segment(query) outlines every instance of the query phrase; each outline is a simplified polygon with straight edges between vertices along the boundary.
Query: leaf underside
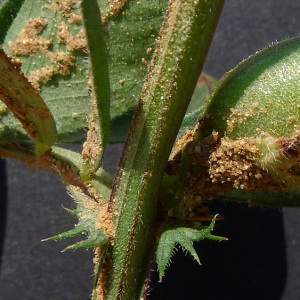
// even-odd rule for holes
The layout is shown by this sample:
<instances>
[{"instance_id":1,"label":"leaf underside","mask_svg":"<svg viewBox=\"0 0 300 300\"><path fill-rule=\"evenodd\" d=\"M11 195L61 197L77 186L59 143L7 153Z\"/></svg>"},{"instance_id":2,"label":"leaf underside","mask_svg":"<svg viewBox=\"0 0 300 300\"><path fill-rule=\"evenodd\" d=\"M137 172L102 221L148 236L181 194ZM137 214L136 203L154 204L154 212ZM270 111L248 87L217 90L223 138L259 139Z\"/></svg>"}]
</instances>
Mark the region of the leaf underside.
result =
<instances>
[{"instance_id":1,"label":"leaf underside","mask_svg":"<svg viewBox=\"0 0 300 300\"><path fill-rule=\"evenodd\" d=\"M26 0L8 32L3 46L7 53L14 55L22 60L22 70L27 77L36 78L32 74L36 72L41 95L47 104L55 119L57 126L59 141L66 142L82 142L85 138L88 123L87 118L91 111L90 104L90 92L88 84L89 76L88 72L89 66L87 62L88 56L84 43L81 39L83 28L82 21L77 21L81 16L79 5L70 7L76 18L67 13L54 2L40 1L34 2L30 0ZM106 43L109 49L109 73L111 88L111 119L113 120L125 114L136 107L147 70L147 63L151 57L155 42L165 10L168 1L151 0L142 3L134 1L127 4L117 16L109 15L107 1L98 1L101 8L107 16L108 21L104 28ZM34 20L42 20L42 25L38 27L39 32L35 36L43 41L45 46L42 50L35 53L23 53L11 47L18 39L21 32L30 18ZM5 141L23 142L29 138L18 121L14 119L9 111L2 107L0 125L0 140ZM64 55L62 59L52 58L59 53ZM114 142L114 131L111 135Z\"/></svg>"}]
</instances>

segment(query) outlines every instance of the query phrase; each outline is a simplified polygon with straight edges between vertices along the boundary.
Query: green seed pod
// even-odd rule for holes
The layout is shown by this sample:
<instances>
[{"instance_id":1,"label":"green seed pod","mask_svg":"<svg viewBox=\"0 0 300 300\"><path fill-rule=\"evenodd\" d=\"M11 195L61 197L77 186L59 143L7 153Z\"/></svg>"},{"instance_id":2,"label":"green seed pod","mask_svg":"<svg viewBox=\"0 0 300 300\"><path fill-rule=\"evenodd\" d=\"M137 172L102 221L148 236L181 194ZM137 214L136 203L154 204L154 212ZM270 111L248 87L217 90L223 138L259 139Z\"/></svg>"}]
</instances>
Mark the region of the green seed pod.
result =
<instances>
[{"instance_id":1,"label":"green seed pod","mask_svg":"<svg viewBox=\"0 0 300 300\"><path fill-rule=\"evenodd\" d=\"M218 185L219 190L225 190L224 195L230 199L250 201L254 203L278 206L292 206L300 204L300 199L298 189L300 185L300 166L299 162L300 144L300 91L299 87L300 79L300 37L295 37L275 44L257 53L241 63L221 80L210 100L199 123L199 127L195 136L195 141L203 141L217 131L219 139L214 145L210 147L211 153L209 157L209 174L211 182Z\"/></svg>"},{"instance_id":2,"label":"green seed pod","mask_svg":"<svg viewBox=\"0 0 300 300\"><path fill-rule=\"evenodd\" d=\"M220 133L224 133L229 137L234 139L242 137L253 137L264 132L278 138L285 137L293 135L296 129L299 129L300 115L300 91L299 87L300 79L300 37L295 37L275 44L257 53L241 63L234 69L227 74L217 87L206 109L204 114L213 116L213 120L210 125L205 131L210 134L213 129Z\"/></svg>"}]
</instances>

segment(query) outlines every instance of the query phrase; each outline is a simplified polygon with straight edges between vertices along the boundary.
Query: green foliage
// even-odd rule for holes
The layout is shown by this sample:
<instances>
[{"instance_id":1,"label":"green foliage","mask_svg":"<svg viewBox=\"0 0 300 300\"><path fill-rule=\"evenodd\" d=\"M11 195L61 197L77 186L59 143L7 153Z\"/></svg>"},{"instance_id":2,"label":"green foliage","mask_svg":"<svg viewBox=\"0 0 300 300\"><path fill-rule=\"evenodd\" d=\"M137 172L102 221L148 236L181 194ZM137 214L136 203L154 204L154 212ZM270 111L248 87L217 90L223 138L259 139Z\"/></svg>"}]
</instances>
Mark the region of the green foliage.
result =
<instances>
[{"instance_id":1,"label":"green foliage","mask_svg":"<svg viewBox=\"0 0 300 300\"><path fill-rule=\"evenodd\" d=\"M166 267L170 264L170 260L174 254L176 243L185 250L200 264L200 260L193 246L193 242L198 242L204 239L210 239L218 241L228 240L224 237L221 237L212 235L211 233L214 228L217 215L215 216L208 227L200 230L191 228L183 227L178 226L167 229L163 232L159 240L156 255L156 259L158 266L160 282L165 274Z\"/></svg>"},{"instance_id":2,"label":"green foliage","mask_svg":"<svg viewBox=\"0 0 300 300\"><path fill-rule=\"evenodd\" d=\"M206 238L221 241L227 238L212 235L216 215L206 229L200 223L197 228L186 225L185 212L201 205L203 201L220 194L230 200L250 200L265 204L280 205L289 198L285 205L300 204L297 200L300 170L299 163L300 143L299 124L300 120L298 79L300 44L299 37L277 43L245 60L224 77L207 103L205 103L215 84L213 79L205 74L198 80L224 1L162 0L111 2L100 0L83 0L81 6L75 1L38 1L26 0L17 2L12 12L13 1L6 1L0 10L0 38L7 53L15 57L13 61L0 50L0 98L6 104L0 107L0 152L2 156L17 158L59 174L77 205L76 209L67 211L78 218L78 224L71 230L54 236L46 240L58 240L84 234L88 237L64 249L93 248L101 250L96 262L94 299L137 299L142 296L146 277L155 252L158 232L164 222L170 223L166 211L176 212L172 219L176 221L161 233L156 255L161 281L176 245L188 251L196 261L201 263L192 243ZM226 159L236 167L234 158L237 151L240 158L242 174L254 165L267 175L269 190L249 190L241 184L233 190L231 181L239 180L239 173L232 178L224 171L224 180L215 186L210 171L212 154L226 154ZM125 146L114 181L101 167L106 145L110 142L125 142ZM53 145L57 142L84 142L82 155ZM286 176L293 181L284 191L278 192ZM225 136L232 145L223 152L221 138ZM168 165L169 154L180 137L182 139ZM247 156L249 145L257 150L250 160ZM242 140L244 147L239 152L234 142ZM255 176L251 172L244 175L251 181ZM112 269L101 271L102 264ZM196 126L195 130L184 137L185 133ZM31 144L36 141L36 150Z\"/></svg>"},{"instance_id":3,"label":"green foliage","mask_svg":"<svg viewBox=\"0 0 300 300\"><path fill-rule=\"evenodd\" d=\"M113 251L113 268L111 282L113 287L108 296L112 300L116 294L125 299L128 295L126 291L136 280L136 274L131 271L143 265L143 277L147 272L147 267L155 248L155 232L148 230L155 217L159 184L169 155L201 70L223 3L212 4L204 2L199 6L192 2L185 3L178 1L171 3L161 34L156 53L149 69L148 65L168 1L133 2L124 6L122 14L109 11L106 6L103 11L108 21L106 27L102 28L96 2L84 0L82 5L84 21L89 49L90 73L89 66L85 61L87 54L85 41L81 33L82 27L80 8L75 5L70 8L71 12L57 2L48 4L26 0L6 36L4 46L7 52L22 59L22 70L42 96L38 107L46 110L48 106L53 116L50 126L35 126L42 139L40 144L48 146L37 154L41 157L55 142L52 125L56 123L59 141L68 142L82 141L87 127L87 117L91 112L99 126L95 147L106 146L110 120L119 119L136 107L139 97L140 105L133 122L122 162L123 172L113 188L112 200L118 199L116 208L122 213L117 220L117 234ZM64 249L89 248L103 247L103 252L96 269L96 282L100 277L99 272L104 262L109 240L108 232L101 226L101 215L108 213L106 204L108 199L106 188L100 181L108 179L101 170L96 172L101 162L104 150L99 151L99 162L94 169L88 166L88 170L80 166L90 163L90 159L53 146L50 158L67 165L74 178L69 179L63 172L67 168L54 166L62 177L77 205L76 210L67 210L79 219L78 224L72 229L46 240L57 240L86 233L88 238ZM2 141L27 142L28 138L19 123L11 118L10 112L3 108L2 131L11 133L2 137ZM186 120L184 130L196 124L195 114L190 114ZM189 111L197 110L202 105L203 97L193 100ZM202 234L193 236L191 229L181 229L192 240L202 239ZM139 294L143 281L142 276L132 293L134 298ZM33 154L28 146L22 153L24 160L32 158ZM131 242L142 238L146 237L147 243L137 243L133 252ZM98 111L92 109L91 95L96 97ZM197 255L180 237L178 242ZM142 85L148 68L149 72L142 92ZM94 197L91 188L95 189L100 201ZM76 177L81 170L83 182ZM78 182L78 186L72 185L68 180ZM30 85L30 98L35 92ZM5 149L7 153L13 149L10 145ZM128 284L119 293L124 281ZM43 135L43 128L51 131ZM87 180L90 172L94 180ZM22 122L27 133L32 133ZM204 33L199 40L199 30ZM108 52L108 67L105 59ZM181 53L178 57L172 53ZM95 39L95 31L99 38ZM143 198L137 200L136 195ZM126 135L122 132L121 139ZM26 110L23 115L29 115ZM145 19L140 17L147 14ZM92 131L90 126L88 134Z\"/></svg>"},{"instance_id":4,"label":"green foliage","mask_svg":"<svg viewBox=\"0 0 300 300\"><path fill-rule=\"evenodd\" d=\"M79 35L77 41L73 49L68 50L67 42L58 36L68 26L70 34L74 37L82 31L82 24L70 24L69 20L61 11L53 9L43 1L32 1L26 0L20 10L19 14L15 19L6 36L3 47L9 55L17 55L22 61L22 70L26 77L30 78L33 83L41 89L40 93L54 117L57 126L59 141L70 142L82 141L85 134L85 129L87 126L87 117L91 110L89 105L90 94L88 89L86 76L88 71L88 65L85 61L87 56L83 51L85 48L84 43L80 45L81 40ZM32 33L33 39L42 39L43 47L38 48L34 51L30 49L30 44L26 51L22 51L22 46L18 47L13 52L11 46L14 44L18 46L18 39L21 32L28 23L28 19L41 20L43 25L38 26L38 31L36 34ZM2 116L0 134L2 140L7 139L11 141L22 142L24 139L24 132L19 123L12 119L11 115L8 113ZM12 131L10 136L2 136L1 132L6 132L8 127ZM22 133L16 138L14 134L16 131ZM33 72L40 72L35 77ZM28 34L33 30L27 28ZM78 14L79 7L75 10Z\"/></svg>"},{"instance_id":5,"label":"green foliage","mask_svg":"<svg viewBox=\"0 0 300 300\"><path fill-rule=\"evenodd\" d=\"M0 11L1 26L0 29L0 44L3 44L6 34L14 19L18 13L18 12L24 1L25 0L17 0L13 1L9 0L5 0L2 4L1 2Z\"/></svg>"},{"instance_id":6,"label":"green foliage","mask_svg":"<svg viewBox=\"0 0 300 300\"><path fill-rule=\"evenodd\" d=\"M63 10L40 1L26 0L8 32L3 46L8 54L12 54L10 44L17 40L21 31L30 19L43 18L47 23L38 34L38 37L50 41L48 49L51 53L62 52L73 58L72 61L55 61L44 51L28 56L21 55L20 57L23 63L22 70L27 77L34 71L41 70L45 67L54 70L54 76L50 78L46 76L40 78L41 95L52 113L57 125L59 141L68 142L83 142L88 124L87 119L91 112L90 99L90 93L87 80L89 65L86 61L87 57L84 45L80 39L80 35L83 30L82 22L73 22ZM155 42L168 1L152 0L140 4L137 0L126 6L118 16L111 15L108 11L108 6L105 1L99 1L100 7L107 15L109 21L104 29L104 39L109 48L108 57L111 98L111 106L110 113L112 121L136 107L147 70L147 64L151 57ZM19 142L26 140L26 135L18 122L12 118L11 113L7 112L2 116L0 127L0 139ZM73 46L69 43L59 38L59 28L66 29L62 24L66 25L73 38L77 36L77 47ZM59 69L61 65L68 63L69 74L62 74ZM80 7L75 5L70 8L73 14L81 15ZM119 134L113 126L110 141L120 141L114 136ZM0 18L1 22L8 16L4 13ZM18 137L13 134L19 132ZM148 17L142 18L143 15Z\"/></svg>"},{"instance_id":7,"label":"green foliage","mask_svg":"<svg viewBox=\"0 0 300 300\"><path fill-rule=\"evenodd\" d=\"M79 220L78 224L72 229L63 233L53 236L44 240L45 241L53 240L55 241L72 237L84 234L89 235L86 239L69 246L62 251L74 249L83 248L94 248L108 243L108 237L103 229L98 229L99 216L101 212L101 208L97 207L94 200L90 198L86 195L79 189L73 186L68 186L68 190L70 194L77 204L77 208L72 210L65 209L74 216L76 216Z\"/></svg>"}]
</instances>

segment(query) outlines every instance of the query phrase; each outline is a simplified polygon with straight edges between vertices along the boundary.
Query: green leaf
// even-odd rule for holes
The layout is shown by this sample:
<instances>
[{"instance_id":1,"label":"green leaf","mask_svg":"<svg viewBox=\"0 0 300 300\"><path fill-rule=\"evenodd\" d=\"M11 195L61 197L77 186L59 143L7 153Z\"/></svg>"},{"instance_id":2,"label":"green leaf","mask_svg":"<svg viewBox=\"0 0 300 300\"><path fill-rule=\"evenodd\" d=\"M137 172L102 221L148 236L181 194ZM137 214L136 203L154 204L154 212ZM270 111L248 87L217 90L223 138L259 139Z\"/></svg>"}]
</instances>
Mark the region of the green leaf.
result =
<instances>
[{"instance_id":1,"label":"green leaf","mask_svg":"<svg viewBox=\"0 0 300 300\"><path fill-rule=\"evenodd\" d=\"M0 49L0 100L4 102L14 115L21 123L32 139L36 141L37 156L41 156L57 141L57 134L55 122L48 108L41 97L34 88L20 72L18 65L8 58L2 49Z\"/></svg>"},{"instance_id":2,"label":"green leaf","mask_svg":"<svg viewBox=\"0 0 300 300\"><path fill-rule=\"evenodd\" d=\"M61 6L56 2L49 3L42 1L34 1L26 0L14 22L10 28L7 35L3 46L6 51L12 55L16 56L22 60L22 70L27 77L37 86L41 89L41 96L47 104L55 119L57 126L60 141L71 142L82 140L85 134L85 130L87 123L87 117L91 110L89 103L90 95L88 88L86 76L88 71L88 65L85 61L87 56L84 52L86 48L86 42L82 31L83 29L79 7L70 7L71 11ZM12 117L8 114L1 119L4 126L8 126L11 130L19 132L20 128L17 122L8 122ZM22 46L25 42L26 47Z\"/></svg>"},{"instance_id":3,"label":"green leaf","mask_svg":"<svg viewBox=\"0 0 300 300\"><path fill-rule=\"evenodd\" d=\"M108 243L108 238L104 232L99 230L97 232L95 231L89 234L87 238L84 240L78 242L65 248L63 251L71 250L75 250L80 248L84 248L88 249L90 248L94 248L105 245Z\"/></svg>"},{"instance_id":4,"label":"green leaf","mask_svg":"<svg viewBox=\"0 0 300 300\"><path fill-rule=\"evenodd\" d=\"M177 244L192 255L193 258L200 264L200 260L193 246L193 242L198 241L205 239L211 239L219 241L227 240L228 238L211 235L211 231L213 230L217 215L212 220L210 224L207 228L200 230L184 227L175 227L165 230L161 236L158 244L156 256L156 259L158 266L160 283L162 281L162 277L165 275L165 271L170 262L171 259L174 254L174 250L176 245Z\"/></svg>"},{"instance_id":5,"label":"green leaf","mask_svg":"<svg viewBox=\"0 0 300 300\"><path fill-rule=\"evenodd\" d=\"M33 80L38 79L42 97L49 107L57 124L59 140L66 142L82 142L85 138L88 125L88 117L91 112L90 95L87 78L89 66L86 62L88 56L85 52L84 41L80 38L83 31L83 24L79 22L80 8L75 5L70 8L71 12L65 12L59 5L60 1L49 3L41 1L26 0L8 33L5 40L4 47L6 51L12 50L11 46L15 44L19 37L20 32L24 29L30 18L42 21L35 38L42 38L43 48L39 53L29 53L10 51L12 55L18 54L23 63L22 69L25 74ZM164 16L167 0L152 0L143 2L134 1L127 5L117 14L108 13L108 4L104 1L99 1L100 5L107 20L105 27L105 39L109 55L108 59L111 88L111 104L110 115L113 120L136 107L147 70L147 63L150 59L152 54L151 50L154 46L160 26ZM9 112L5 112L1 118L0 131L0 139L21 142L26 140L26 135L17 121L13 119ZM58 53L62 53L61 60L54 57ZM111 136L117 135L119 132L112 132ZM73 44L67 39L77 41Z\"/></svg>"},{"instance_id":6,"label":"green leaf","mask_svg":"<svg viewBox=\"0 0 300 300\"><path fill-rule=\"evenodd\" d=\"M0 4L0 25L1 23L0 30L0 44L2 44L3 43L8 30L17 14L24 1L25 0L5 0L4 2Z\"/></svg>"},{"instance_id":7,"label":"green leaf","mask_svg":"<svg viewBox=\"0 0 300 300\"><path fill-rule=\"evenodd\" d=\"M77 208L71 211L69 209L68 212L76 216L79 220L78 224L72 229L68 231L62 233L43 240L44 241L54 240L55 241L63 239L69 238L83 234L87 234L88 236L86 239L78 242L65 248L63 251L74 249L83 248L92 248L103 245L108 243L108 238L104 230L99 228L99 219L100 213L103 209L103 207L93 199L84 194L79 188L69 185L68 190L70 194L74 199L77 205Z\"/></svg>"},{"instance_id":8,"label":"green leaf","mask_svg":"<svg viewBox=\"0 0 300 300\"><path fill-rule=\"evenodd\" d=\"M148 67L155 45L155 40L158 36L159 31L165 14L168 2L167 0L150 0L148 1L129 1L124 7L117 17L111 16L107 24L109 37L107 44L109 48L109 59L110 77L112 97L111 104L111 114L112 120L121 115L136 107L138 102Z\"/></svg>"}]
</instances>

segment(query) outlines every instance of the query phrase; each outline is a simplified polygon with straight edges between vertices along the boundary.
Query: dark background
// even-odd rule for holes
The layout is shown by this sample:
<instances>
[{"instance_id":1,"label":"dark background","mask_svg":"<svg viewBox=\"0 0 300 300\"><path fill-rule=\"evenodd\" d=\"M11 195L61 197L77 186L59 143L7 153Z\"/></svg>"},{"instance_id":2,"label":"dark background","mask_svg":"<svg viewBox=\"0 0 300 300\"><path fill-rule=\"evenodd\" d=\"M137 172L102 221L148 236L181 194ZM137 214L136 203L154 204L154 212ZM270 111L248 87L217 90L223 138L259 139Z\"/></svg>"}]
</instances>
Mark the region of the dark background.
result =
<instances>
[{"instance_id":1,"label":"dark background","mask_svg":"<svg viewBox=\"0 0 300 300\"><path fill-rule=\"evenodd\" d=\"M300 232L297 230L300 224L300 209L290 209L250 208L238 203L224 203L216 201L211 203L211 212L223 214L226 221L219 222L214 232L228 237L229 241L220 243L207 241L195 244L202 262L202 267L179 249L161 285L157 283L157 274L153 272L153 284L150 300L205 299L274 299L287 300L300 299ZM0 236L0 241L3 235L0 281L0 300L70 299L75 300L89 299L93 278L92 251L80 250L64 253L60 252L68 243L40 242L44 238L71 228L76 220L64 211L61 206L74 207L72 200L67 196L65 189L56 176L42 171L34 172L20 162L9 160L0 162ZM218 78L244 58L274 41L298 34L300 26L300 1L264 0L227 0L223 12L208 58L205 71ZM106 157L105 166L109 171L114 172L117 164L121 146L115 145L110 147Z\"/></svg>"}]
</instances>

